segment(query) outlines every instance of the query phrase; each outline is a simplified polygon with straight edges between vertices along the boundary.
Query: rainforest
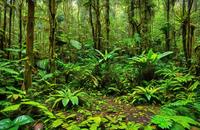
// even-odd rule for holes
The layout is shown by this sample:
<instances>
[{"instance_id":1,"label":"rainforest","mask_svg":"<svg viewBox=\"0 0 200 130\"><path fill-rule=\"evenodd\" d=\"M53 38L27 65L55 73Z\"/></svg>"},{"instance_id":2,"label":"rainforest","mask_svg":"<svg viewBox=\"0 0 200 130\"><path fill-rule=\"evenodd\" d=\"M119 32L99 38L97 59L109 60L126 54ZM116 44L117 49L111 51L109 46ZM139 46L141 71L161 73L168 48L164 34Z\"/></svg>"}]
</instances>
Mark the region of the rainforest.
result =
<instances>
[{"instance_id":1,"label":"rainforest","mask_svg":"<svg viewBox=\"0 0 200 130\"><path fill-rule=\"evenodd\" d=\"M0 0L0 130L200 130L200 0Z\"/></svg>"}]
</instances>

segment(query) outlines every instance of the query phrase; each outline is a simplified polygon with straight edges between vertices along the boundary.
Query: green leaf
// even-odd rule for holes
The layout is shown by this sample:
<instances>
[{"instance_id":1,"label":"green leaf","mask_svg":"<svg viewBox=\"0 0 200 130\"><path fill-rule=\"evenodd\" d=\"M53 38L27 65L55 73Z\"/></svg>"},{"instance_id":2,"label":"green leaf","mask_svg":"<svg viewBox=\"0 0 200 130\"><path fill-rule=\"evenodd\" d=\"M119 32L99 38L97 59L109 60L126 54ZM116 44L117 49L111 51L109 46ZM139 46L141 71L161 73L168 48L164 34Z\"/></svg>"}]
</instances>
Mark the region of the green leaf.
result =
<instances>
[{"instance_id":1,"label":"green leaf","mask_svg":"<svg viewBox=\"0 0 200 130\"><path fill-rule=\"evenodd\" d=\"M30 116L26 115L21 115L23 116L20 116L16 118L13 120L14 124L16 124L20 126L20 125L24 125L30 123L34 121Z\"/></svg>"},{"instance_id":2,"label":"green leaf","mask_svg":"<svg viewBox=\"0 0 200 130\"><path fill-rule=\"evenodd\" d=\"M148 125L144 127L144 130L153 130L152 126Z\"/></svg>"},{"instance_id":3,"label":"green leaf","mask_svg":"<svg viewBox=\"0 0 200 130\"><path fill-rule=\"evenodd\" d=\"M159 60L173 53L172 51L168 51L166 52L165 52L159 55L158 60Z\"/></svg>"},{"instance_id":4,"label":"green leaf","mask_svg":"<svg viewBox=\"0 0 200 130\"><path fill-rule=\"evenodd\" d=\"M24 104L29 105L39 108L40 108L41 111L45 113L45 115L49 116L51 118L56 118L53 113L49 111L47 107L40 103L32 101L26 101L28 102L23 102L20 104Z\"/></svg>"},{"instance_id":5,"label":"green leaf","mask_svg":"<svg viewBox=\"0 0 200 130\"><path fill-rule=\"evenodd\" d=\"M0 71L3 71L7 73L12 74L18 75L20 74L16 71L12 69L3 67L4 68L0 68Z\"/></svg>"},{"instance_id":6,"label":"green leaf","mask_svg":"<svg viewBox=\"0 0 200 130\"><path fill-rule=\"evenodd\" d=\"M198 82L197 80L195 83L190 86L188 90L191 91L195 91L193 90L197 89L200 84L199 80Z\"/></svg>"},{"instance_id":7,"label":"green leaf","mask_svg":"<svg viewBox=\"0 0 200 130\"><path fill-rule=\"evenodd\" d=\"M167 116L161 115L157 115L153 117L151 121L153 123L157 125L161 128L164 129L168 129L172 127L172 123L173 123L171 119Z\"/></svg>"},{"instance_id":8,"label":"green leaf","mask_svg":"<svg viewBox=\"0 0 200 130\"><path fill-rule=\"evenodd\" d=\"M73 96L71 97L70 98L70 99L73 105L78 105L79 101L77 96Z\"/></svg>"},{"instance_id":9,"label":"green leaf","mask_svg":"<svg viewBox=\"0 0 200 130\"><path fill-rule=\"evenodd\" d=\"M57 104L61 101L62 101L62 98L57 98L59 99L55 100L53 105L52 108L55 108Z\"/></svg>"},{"instance_id":10,"label":"green leaf","mask_svg":"<svg viewBox=\"0 0 200 130\"><path fill-rule=\"evenodd\" d=\"M171 129L172 130L185 130L185 128L181 125L177 123L175 123Z\"/></svg>"},{"instance_id":11,"label":"green leaf","mask_svg":"<svg viewBox=\"0 0 200 130\"><path fill-rule=\"evenodd\" d=\"M185 128L190 129L190 124L194 125L198 125L199 123L191 118L190 117L182 116L172 116L171 119L175 122L180 124Z\"/></svg>"},{"instance_id":12,"label":"green leaf","mask_svg":"<svg viewBox=\"0 0 200 130\"><path fill-rule=\"evenodd\" d=\"M63 121L62 119L58 119L56 120L52 123L52 127L55 128L61 125L62 125Z\"/></svg>"},{"instance_id":13,"label":"green leaf","mask_svg":"<svg viewBox=\"0 0 200 130\"><path fill-rule=\"evenodd\" d=\"M2 119L4 120L0 120L0 130L5 130L11 127L12 125L13 127L13 122L9 119Z\"/></svg>"},{"instance_id":14,"label":"green leaf","mask_svg":"<svg viewBox=\"0 0 200 130\"><path fill-rule=\"evenodd\" d=\"M63 100L62 98L62 103L65 108L69 102L69 99L68 98L64 98Z\"/></svg>"},{"instance_id":15,"label":"green leaf","mask_svg":"<svg viewBox=\"0 0 200 130\"><path fill-rule=\"evenodd\" d=\"M40 60L36 63L39 68L40 66L40 68L45 70L46 69L48 68L49 60L50 59L43 59L41 60Z\"/></svg>"},{"instance_id":16,"label":"green leaf","mask_svg":"<svg viewBox=\"0 0 200 130\"><path fill-rule=\"evenodd\" d=\"M18 127L20 126L17 125L13 126L14 127L7 129L10 130L18 130L20 128Z\"/></svg>"},{"instance_id":17,"label":"green leaf","mask_svg":"<svg viewBox=\"0 0 200 130\"><path fill-rule=\"evenodd\" d=\"M77 116L75 115L77 114L72 114L68 116L64 119L68 120L66 119L71 119Z\"/></svg>"},{"instance_id":18,"label":"green leaf","mask_svg":"<svg viewBox=\"0 0 200 130\"><path fill-rule=\"evenodd\" d=\"M81 130L81 128L76 125L73 125L67 128L69 130Z\"/></svg>"},{"instance_id":19,"label":"green leaf","mask_svg":"<svg viewBox=\"0 0 200 130\"><path fill-rule=\"evenodd\" d=\"M3 112L8 112L18 110L21 104L15 104L17 105L12 105L7 107L0 111Z\"/></svg>"},{"instance_id":20,"label":"green leaf","mask_svg":"<svg viewBox=\"0 0 200 130\"><path fill-rule=\"evenodd\" d=\"M70 40L70 44L77 49L81 49L82 46L81 43L75 40Z\"/></svg>"}]
</instances>

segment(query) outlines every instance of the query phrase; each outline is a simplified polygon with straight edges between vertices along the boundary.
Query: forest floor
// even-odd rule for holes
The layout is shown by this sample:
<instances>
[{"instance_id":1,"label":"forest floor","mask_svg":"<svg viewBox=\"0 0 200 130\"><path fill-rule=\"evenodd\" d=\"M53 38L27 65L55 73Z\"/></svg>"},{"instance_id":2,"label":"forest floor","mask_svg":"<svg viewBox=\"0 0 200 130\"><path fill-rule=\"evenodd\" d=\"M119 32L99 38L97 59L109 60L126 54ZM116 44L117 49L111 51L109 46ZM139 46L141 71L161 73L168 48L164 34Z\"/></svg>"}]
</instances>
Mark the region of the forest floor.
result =
<instances>
[{"instance_id":1,"label":"forest floor","mask_svg":"<svg viewBox=\"0 0 200 130\"><path fill-rule=\"evenodd\" d=\"M73 110L69 113L73 114L72 113L76 114L76 120L77 122L81 122L85 120L85 116L100 117L106 118L115 121L121 121L128 122L130 121L146 125L150 122L152 116L158 113L160 108L160 106L156 105L136 105L138 106L128 104L123 102L118 101L117 98L109 96L99 96L95 98L90 107L86 108L84 107L77 110Z\"/></svg>"}]
</instances>

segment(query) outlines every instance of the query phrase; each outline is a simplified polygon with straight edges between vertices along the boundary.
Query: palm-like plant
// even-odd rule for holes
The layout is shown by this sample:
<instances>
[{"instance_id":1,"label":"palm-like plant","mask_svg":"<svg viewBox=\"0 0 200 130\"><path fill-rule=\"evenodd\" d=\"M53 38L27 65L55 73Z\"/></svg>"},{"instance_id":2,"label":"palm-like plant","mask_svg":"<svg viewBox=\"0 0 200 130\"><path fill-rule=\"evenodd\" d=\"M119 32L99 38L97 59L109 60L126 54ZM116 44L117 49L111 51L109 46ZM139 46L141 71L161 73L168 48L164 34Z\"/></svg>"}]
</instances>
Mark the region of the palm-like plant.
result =
<instances>
[{"instance_id":1,"label":"palm-like plant","mask_svg":"<svg viewBox=\"0 0 200 130\"><path fill-rule=\"evenodd\" d=\"M96 49L96 53L97 51L98 53L101 57L101 60L100 58L99 63L101 63L107 61L111 59L118 53L115 52L119 50L119 48L117 48L112 51L110 52L109 53L106 49L104 55L101 51L97 50Z\"/></svg>"},{"instance_id":2,"label":"palm-like plant","mask_svg":"<svg viewBox=\"0 0 200 130\"><path fill-rule=\"evenodd\" d=\"M146 87L137 86L134 90L133 88L134 92L132 94L133 97L137 97L138 98L134 98L134 102L136 101L140 101L151 102L153 99L160 100L158 95L161 91L161 87L154 87L151 85L149 85Z\"/></svg>"},{"instance_id":3,"label":"palm-like plant","mask_svg":"<svg viewBox=\"0 0 200 130\"><path fill-rule=\"evenodd\" d=\"M162 53L158 54L160 53L154 53L151 48L146 55L145 52L145 51L139 56L137 56L133 57L131 63L132 63L144 66L150 64L154 64L158 63L158 61L167 56L173 53L174 52L169 51Z\"/></svg>"},{"instance_id":4,"label":"palm-like plant","mask_svg":"<svg viewBox=\"0 0 200 130\"><path fill-rule=\"evenodd\" d=\"M158 62L163 58L173 53L174 52L168 51L160 54L158 53L154 53L151 48L151 51L150 49L146 55L144 51L141 55L133 57L132 59L131 57L130 64L136 65L138 67L139 71L138 79L139 78L141 80L152 80L154 78L156 69L155 68L155 64L156 66Z\"/></svg>"},{"instance_id":5,"label":"palm-like plant","mask_svg":"<svg viewBox=\"0 0 200 130\"><path fill-rule=\"evenodd\" d=\"M45 102L54 101L53 108L55 108L59 103L63 103L61 104L65 107L70 104L74 105L72 106L79 105L81 99L82 101L83 99L87 94L84 92L82 92L79 90L72 92L69 88L68 90L62 89L64 90L58 90L57 91L56 90L57 94L51 95L51 97Z\"/></svg>"}]
</instances>

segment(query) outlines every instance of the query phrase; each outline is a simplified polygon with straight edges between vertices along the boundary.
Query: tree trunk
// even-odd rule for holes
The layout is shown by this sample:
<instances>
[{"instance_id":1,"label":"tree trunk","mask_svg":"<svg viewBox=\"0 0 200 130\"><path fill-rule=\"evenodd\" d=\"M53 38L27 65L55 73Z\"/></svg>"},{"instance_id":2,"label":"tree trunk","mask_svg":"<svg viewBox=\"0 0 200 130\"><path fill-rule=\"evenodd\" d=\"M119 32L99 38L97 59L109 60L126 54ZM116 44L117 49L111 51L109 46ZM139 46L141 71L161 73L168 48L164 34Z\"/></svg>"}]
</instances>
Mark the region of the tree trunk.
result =
<instances>
[{"instance_id":1,"label":"tree trunk","mask_svg":"<svg viewBox=\"0 0 200 130\"><path fill-rule=\"evenodd\" d=\"M32 73L33 57L33 50L34 34L34 16L35 8L35 4L33 0L29 0L28 3L28 18L27 31L26 48L26 52L27 60L25 66L25 71L24 82L24 86L22 86L22 90L23 89L27 91L30 86L31 88L32 84Z\"/></svg>"},{"instance_id":2,"label":"tree trunk","mask_svg":"<svg viewBox=\"0 0 200 130\"><path fill-rule=\"evenodd\" d=\"M19 59L23 58L22 57L22 35L23 37L22 32L22 10L23 0L22 0L20 4L19 5L19 50L20 48L19 55Z\"/></svg>"},{"instance_id":3,"label":"tree trunk","mask_svg":"<svg viewBox=\"0 0 200 130\"><path fill-rule=\"evenodd\" d=\"M191 11L193 3L193 0L188 0L187 3L188 1L187 15L186 13L185 15L186 7L186 1L184 0L183 0L182 11L183 17L185 17L185 18L182 25L182 38L183 48L184 52L187 65L188 69L191 65L192 51L192 47L194 36L194 31L195 27L190 23L191 21L190 14L191 16ZM184 16L186 15L186 17Z\"/></svg>"},{"instance_id":4,"label":"tree trunk","mask_svg":"<svg viewBox=\"0 0 200 130\"><path fill-rule=\"evenodd\" d=\"M170 49L170 0L167 0L166 6L167 20L167 25L166 28L167 26L166 31L166 51L169 51Z\"/></svg>"},{"instance_id":5,"label":"tree trunk","mask_svg":"<svg viewBox=\"0 0 200 130\"><path fill-rule=\"evenodd\" d=\"M187 52L188 56L188 64L187 62L189 68L191 65L192 51L192 43L193 45L192 41L194 40L191 40L193 36L194 30L193 28L191 31L191 22L190 24L191 20L190 15L191 15L191 11L193 3L193 0L188 0L188 9L187 24L187 36L188 34L187 39L187 50L188 54Z\"/></svg>"},{"instance_id":6,"label":"tree trunk","mask_svg":"<svg viewBox=\"0 0 200 130\"><path fill-rule=\"evenodd\" d=\"M55 63L55 39L56 23L55 19L56 13L56 1L54 0L49 0L49 8L50 16L49 20L50 26L50 30L49 43L50 41L49 50L49 56L50 60L49 58L50 68L50 73L54 73L55 71L56 66Z\"/></svg>"},{"instance_id":7,"label":"tree trunk","mask_svg":"<svg viewBox=\"0 0 200 130\"><path fill-rule=\"evenodd\" d=\"M135 0L131 0L130 3L129 16L130 32L129 36L130 35L132 38L136 30L136 25L134 20L135 14L135 6L134 8L135 4Z\"/></svg>"},{"instance_id":8,"label":"tree trunk","mask_svg":"<svg viewBox=\"0 0 200 130\"><path fill-rule=\"evenodd\" d=\"M105 3L106 7L106 14L105 18L106 28L106 49L110 48L109 47L109 43L110 39L109 35L110 31L110 18L109 20L110 14L109 15L110 9L110 0L106 0L106 5Z\"/></svg>"},{"instance_id":9,"label":"tree trunk","mask_svg":"<svg viewBox=\"0 0 200 130\"><path fill-rule=\"evenodd\" d=\"M150 46L150 39L149 32L150 34L149 27L149 22L151 19L151 14L149 8L149 0L145 0L141 2L142 6L142 9L143 13L141 14L143 14L141 19L141 23L142 29L140 30L142 30L141 34L142 40L142 48L140 49L144 50L148 49Z\"/></svg>"},{"instance_id":10,"label":"tree trunk","mask_svg":"<svg viewBox=\"0 0 200 130\"><path fill-rule=\"evenodd\" d=\"M101 50L102 48L101 41L102 37L101 33L101 29L100 14L100 5L99 0L96 0L96 9L95 7L96 13L96 27L97 41L95 49Z\"/></svg>"},{"instance_id":11,"label":"tree trunk","mask_svg":"<svg viewBox=\"0 0 200 130\"><path fill-rule=\"evenodd\" d=\"M186 63L188 60L187 55L186 42L186 36L187 32L186 34L187 21L185 18L182 24L182 41L184 53L186 59ZM182 8L182 12L183 18L185 15L185 11L186 5L185 4L185 0L183 0Z\"/></svg>"},{"instance_id":12,"label":"tree trunk","mask_svg":"<svg viewBox=\"0 0 200 130\"><path fill-rule=\"evenodd\" d=\"M12 12L13 9L12 8L13 0L10 0L10 5L11 7L10 8L9 19L10 17L9 22L9 35L8 48L10 48L11 47L12 37L11 38L12 34L11 36L12 30L12 16L13 12L12 14L13 10ZM7 58L10 59L10 51L8 51L7 54Z\"/></svg>"},{"instance_id":13,"label":"tree trunk","mask_svg":"<svg viewBox=\"0 0 200 130\"><path fill-rule=\"evenodd\" d=\"M7 7L7 1L5 0L4 7L4 16L3 29L3 36L1 40L0 49L3 50L4 49L4 45L6 42L6 25L7 19L6 21Z\"/></svg>"},{"instance_id":14,"label":"tree trunk","mask_svg":"<svg viewBox=\"0 0 200 130\"><path fill-rule=\"evenodd\" d=\"M92 31L92 35L94 44L95 47L96 45L96 37L94 25L93 20L92 7L92 0L88 1L90 2L89 5L90 3L89 8L89 19Z\"/></svg>"}]
</instances>

